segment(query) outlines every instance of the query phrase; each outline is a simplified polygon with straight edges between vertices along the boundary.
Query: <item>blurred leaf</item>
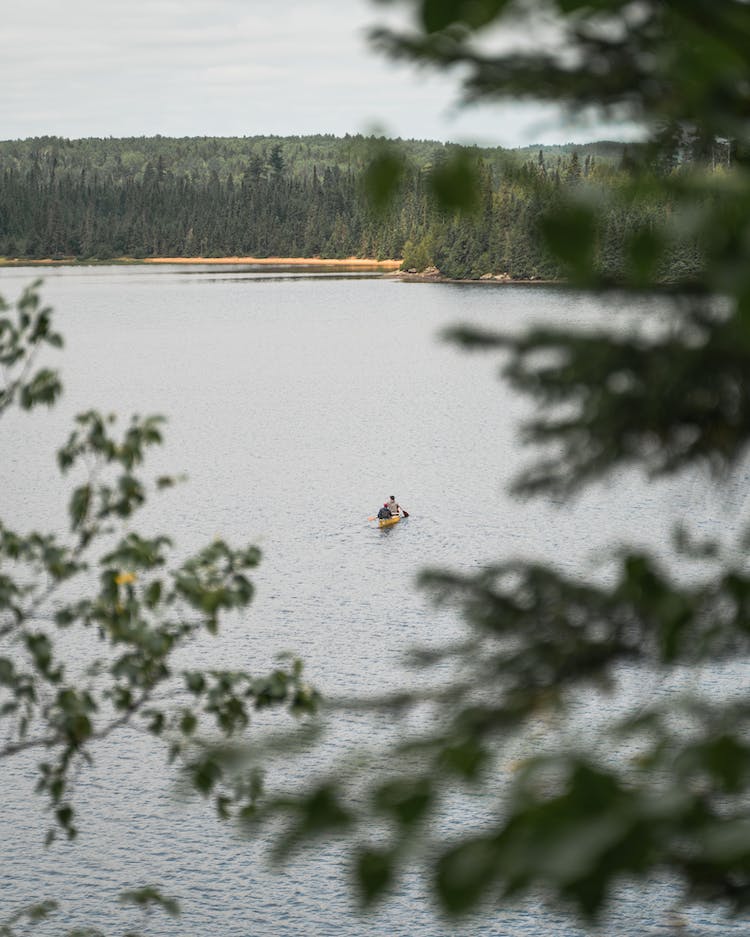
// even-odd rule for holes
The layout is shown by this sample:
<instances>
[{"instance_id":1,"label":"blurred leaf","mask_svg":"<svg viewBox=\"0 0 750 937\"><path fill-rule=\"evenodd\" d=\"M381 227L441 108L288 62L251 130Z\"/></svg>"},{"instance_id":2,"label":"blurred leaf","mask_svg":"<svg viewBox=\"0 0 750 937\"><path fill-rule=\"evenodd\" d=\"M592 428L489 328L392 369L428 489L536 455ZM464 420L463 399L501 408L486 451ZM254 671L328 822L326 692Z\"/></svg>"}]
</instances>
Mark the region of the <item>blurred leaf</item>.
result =
<instances>
[{"instance_id":1,"label":"blurred leaf","mask_svg":"<svg viewBox=\"0 0 750 937\"><path fill-rule=\"evenodd\" d=\"M356 856L356 879L362 902L366 907L385 894L393 880L393 870L394 858L392 854L383 850L369 849L361 849Z\"/></svg>"},{"instance_id":2,"label":"blurred leaf","mask_svg":"<svg viewBox=\"0 0 750 937\"><path fill-rule=\"evenodd\" d=\"M191 774L192 782L196 789L204 795L209 793L215 786L222 775L222 769L220 763L209 753L202 758L194 762L191 766Z\"/></svg>"},{"instance_id":3,"label":"blurred leaf","mask_svg":"<svg viewBox=\"0 0 750 937\"><path fill-rule=\"evenodd\" d=\"M439 205L446 210L459 210L465 212L473 212L478 208L479 188L479 178L476 162L466 151L459 151L434 167L430 176L431 189Z\"/></svg>"},{"instance_id":4,"label":"blurred leaf","mask_svg":"<svg viewBox=\"0 0 750 937\"><path fill-rule=\"evenodd\" d=\"M440 31L456 24L462 24L476 29L491 23L508 4L508 0L422 0L421 9L421 17L425 30L429 33Z\"/></svg>"},{"instance_id":5,"label":"blurred leaf","mask_svg":"<svg viewBox=\"0 0 750 937\"><path fill-rule=\"evenodd\" d=\"M412 778L406 777L387 782L375 791L374 799L377 810L394 818L401 826L408 827L422 819L432 804L432 789L428 779L418 777Z\"/></svg>"},{"instance_id":6,"label":"blurred leaf","mask_svg":"<svg viewBox=\"0 0 750 937\"><path fill-rule=\"evenodd\" d=\"M152 887L143 887L143 888L122 892L119 899L122 904L131 904L141 908L148 909L156 907L173 917L179 916L180 910L178 902L171 898L165 896L158 890Z\"/></svg>"},{"instance_id":7,"label":"blurred leaf","mask_svg":"<svg viewBox=\"0 0 750 937\"><path fill-rule=\"evenodd\" d=\"M376 211L382 212L391 204L398 192L405 172L404 157L393 148L384 148L371 159L365 171L364 184L366 194L371 204Z\"/></svg>"},{"instance_id":8,"label":"blurred leaf","mask_svg":"<svg viewBox=\"0 0 750 937\"><path fill-rule=\"evenodd\" d=\"M440 766L449 773L458 775L468 780L478 780L482 767L488 762L488 752L474 739L457 740L452 744L446 745L440 753Z\"/></svg>"},{"instance_id":9,"label":"blurred leaf","mask_svg":"<svg viewBox=\"0 0 750 937\"><path fill-rule=\"evenodd\" d=\"M626 244L627 261L633 277L634 285L650 285L654 279L662 259L664 244L662 236L656 231L645 228L641 228L633 233Z\"/></svg>"},{"instance_id":10,"label":"blurred leaf","mask_svg":"<svg viewBox=\"0 0 750 937\"><path fill-rule=\"evenodd\" d=\"M547 215L541 222L541 229L550 249L565 265L572 279L577 282L589 283L592 275L597 223L594 210L581 204L572 204L556 213Z\"/></svg>"},{"instance_id":11,"label":"blurred leaf","mask_svg":"<svg viewBox=\"0 0 750 937\"><path fill-rule=\"evenodd\" d=\"M442 905L446 911L452 914L463 913L476 906L486 894L497 873L499 860L497 848L491 839L487 838L466 839L462 843L444 852L437 862L436 873L436 890Z\"/></svg>"}]
</instances>

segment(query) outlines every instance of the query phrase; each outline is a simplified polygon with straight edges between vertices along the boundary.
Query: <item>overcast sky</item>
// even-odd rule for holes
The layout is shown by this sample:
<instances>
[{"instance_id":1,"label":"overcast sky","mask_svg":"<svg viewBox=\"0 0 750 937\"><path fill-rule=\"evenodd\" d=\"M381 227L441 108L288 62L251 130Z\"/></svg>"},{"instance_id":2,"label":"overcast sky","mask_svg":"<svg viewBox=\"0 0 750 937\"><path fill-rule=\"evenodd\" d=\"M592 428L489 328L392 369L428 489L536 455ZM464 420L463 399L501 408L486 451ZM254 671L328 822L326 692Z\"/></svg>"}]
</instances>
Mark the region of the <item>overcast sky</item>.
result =
<instances>
[{"instance_id":1,"label":"overcast sky","mask_svg":"<svg viewBox=\"0 0 750 937\"><path fill-rule=\"evenodd\" d=\"M384 9L367 0L44 0L25 0L5 5L0 40L0 139L13 139L50 134L73 138L96 136L224 136L333 134L382 132L391 137L446 140L516 146L544 142L581 142L617 134L610 128L575 128L561 124L552 114L520 107L456 109L457 85L455 79L418 70L413 66L393 63L368 48L365 31L384 15Z\"/></svg>"}]
</instances>

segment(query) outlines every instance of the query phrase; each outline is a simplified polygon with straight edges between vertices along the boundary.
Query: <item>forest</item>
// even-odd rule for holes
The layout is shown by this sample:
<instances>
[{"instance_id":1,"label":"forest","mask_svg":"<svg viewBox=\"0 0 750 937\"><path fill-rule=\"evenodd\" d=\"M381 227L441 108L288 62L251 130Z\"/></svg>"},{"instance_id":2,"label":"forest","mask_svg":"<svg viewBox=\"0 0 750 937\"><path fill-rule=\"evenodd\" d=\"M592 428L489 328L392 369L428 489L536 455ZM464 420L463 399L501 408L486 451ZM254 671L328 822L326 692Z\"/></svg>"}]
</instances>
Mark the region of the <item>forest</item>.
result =
<instances>
[{"instance_id":1,"label":"forest","mask_svg":"<svg viewBox=\"0 0 750 937\"><path fill-rule=\"evenodd\" d=\"M633 159L642 159L637 146L608 142L511 150L468 148L433 141L389 140L360 136L319 135L302 137L67 139L52 137L0 142L0 257L10 260L74 260L87 262L164 257L286 256L340 258L349 256L403 259L403 269L419 272L434 267L445 277L471 279L491 276L518 279L558 279L562 271L538 230L542 211L571 196L584 194L603 208L594 251L598 268L615 277L627 263L628 232L642 229L644 219L663 226L671 212L665 199L634 202L622 198ZM398 187L387 206L376 206L368 196L368 170L383 152L399 164ZM662 261L662 278L694 276L700 268L701 248L687 235L679 239ZM457 171L473 175L473 202L450 209L436 195L436 181ZM653 167L654 173L677 173L694 159L684 150ZM703 161L707 172L726 172L726 160L720 152Z\"/></svg>"}]
</instances>

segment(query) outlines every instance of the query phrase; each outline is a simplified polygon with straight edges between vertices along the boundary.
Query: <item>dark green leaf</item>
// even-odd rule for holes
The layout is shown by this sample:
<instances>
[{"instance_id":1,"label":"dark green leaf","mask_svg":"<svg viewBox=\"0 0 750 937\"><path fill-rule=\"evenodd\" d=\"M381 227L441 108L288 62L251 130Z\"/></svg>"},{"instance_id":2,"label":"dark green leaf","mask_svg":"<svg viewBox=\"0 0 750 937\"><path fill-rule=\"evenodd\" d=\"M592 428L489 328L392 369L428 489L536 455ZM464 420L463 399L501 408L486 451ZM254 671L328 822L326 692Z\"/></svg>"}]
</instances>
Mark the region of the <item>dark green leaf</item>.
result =
<instances>
[{"instance_id":1,"label":"dark green leaf","mask_svg":"<svg viewBox=\"0 0 750 937\"><path fill-rule=\"evenodd\" d=\"M373 849L361 849L356 857L356 878L359 891L364 905L368 906L383 896L393 882L394 874L394 857L390 852Z\"/></svg>"}]
</instances>

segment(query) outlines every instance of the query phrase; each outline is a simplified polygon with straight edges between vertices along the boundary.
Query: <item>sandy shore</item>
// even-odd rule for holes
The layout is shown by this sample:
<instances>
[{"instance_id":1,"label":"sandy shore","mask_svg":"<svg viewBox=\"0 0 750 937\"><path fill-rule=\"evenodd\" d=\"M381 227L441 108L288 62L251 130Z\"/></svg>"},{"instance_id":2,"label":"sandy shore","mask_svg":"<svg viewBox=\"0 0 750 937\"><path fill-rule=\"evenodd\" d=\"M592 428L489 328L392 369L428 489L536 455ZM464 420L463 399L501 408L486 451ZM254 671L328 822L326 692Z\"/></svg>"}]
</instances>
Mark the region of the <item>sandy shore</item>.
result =
<instances>
[{"instance_id":1,"label":"sandy shore","mask_svg":"<svg viewBox=\"0 0 750 937\"><path fill-rule=\"evenodd\" d=\"M316 257L232 257L178 257L138 258L122 257L101 261L79 260L73 257L59 259L28 259L0 257L0 267L53 266L162 265L254 265L284 267L310 267L373 270L382 270L386 277L405 281L433 283L465 283L489 285L558 285L564 281L536 280L517 280L505 275L476 279L455 279L442 275L435 268L419 273L401 270L402 261L397 259L382 260L354 257L336 259Z\"/></svg>"},{"instance_id":2,"label":"sandy shore","mask_svg":"<svg viewBox=\"0 0 750 937\"><path fill-rule=\"evenodd\" d=\"M264 258L242 257L226 257L224 258L147 258L142 262L154 264L250 264L284 266L322 266L374 267L386 269L398 269L403 261L393 259L381 260L353 257L341 259L329 259L317 257L308 258L296 257L270 257Z\"/></svg>"},{"instance_id":3,"label":"sandy shore","mask_svg":"<svg viewBox=\"0 0 750 937\"><path fill-rule=\"evenodd\" d=\"M164 257L139 259L126 257L113 258L105 261L82 261L75 258L45 259L0 258L0 265L11 266L90 265L145 264L245 265L296 266L354 267L394 270L400 268L402 261L394 259L380 260L354 257L333 259L314 257L309 258L297 257L269 257L261 258L232 256L234 257Z\"/></svg>"}]
</instances>

